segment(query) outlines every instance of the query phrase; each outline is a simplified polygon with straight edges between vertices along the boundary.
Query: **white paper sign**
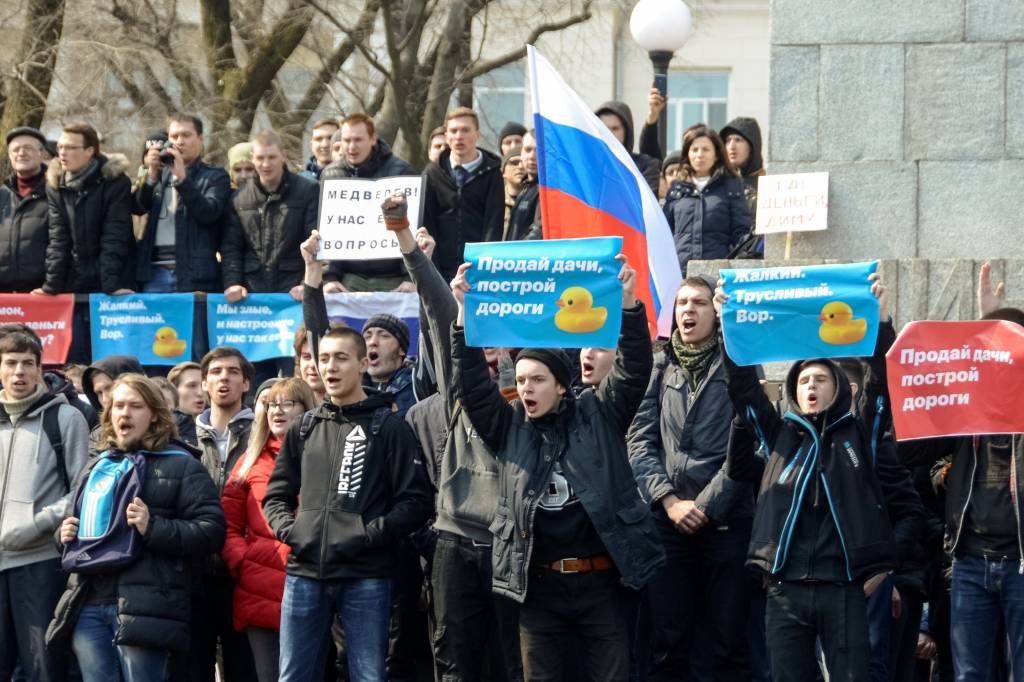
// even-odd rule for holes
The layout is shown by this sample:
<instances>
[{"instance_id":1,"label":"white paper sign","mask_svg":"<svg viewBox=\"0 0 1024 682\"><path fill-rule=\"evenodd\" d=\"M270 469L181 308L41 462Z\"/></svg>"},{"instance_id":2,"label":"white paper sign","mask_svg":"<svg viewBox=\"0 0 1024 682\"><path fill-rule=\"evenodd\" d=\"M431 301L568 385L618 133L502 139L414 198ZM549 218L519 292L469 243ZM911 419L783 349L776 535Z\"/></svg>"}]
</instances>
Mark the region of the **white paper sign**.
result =
<instances>
[{"instance_id":1,"label":"white paper sign","mask_svg":"<svg viewBox=\"0 0 1024 682\"><path fill-rule=\"evenodd\" d=\"M829 172L816 172L799 174L767 175L759 177L756 214L756 234L827 230Z\"/></svg>"},{"instance_id":2,"label":"white paper sign","mask_svg":"<svg viewBox=\"0 0 1024 682\"><path fill-rule=\"evenodd\" d=\"M403 257L394 234L386 229L380 205L389 195L401 193L407 196L409 224L414 231L421 223L424 180L421 176L397 176L377 179L341 178L321 181L318 227L321 239L318 260L371 260Z\"/></svg>"}]
</instances>

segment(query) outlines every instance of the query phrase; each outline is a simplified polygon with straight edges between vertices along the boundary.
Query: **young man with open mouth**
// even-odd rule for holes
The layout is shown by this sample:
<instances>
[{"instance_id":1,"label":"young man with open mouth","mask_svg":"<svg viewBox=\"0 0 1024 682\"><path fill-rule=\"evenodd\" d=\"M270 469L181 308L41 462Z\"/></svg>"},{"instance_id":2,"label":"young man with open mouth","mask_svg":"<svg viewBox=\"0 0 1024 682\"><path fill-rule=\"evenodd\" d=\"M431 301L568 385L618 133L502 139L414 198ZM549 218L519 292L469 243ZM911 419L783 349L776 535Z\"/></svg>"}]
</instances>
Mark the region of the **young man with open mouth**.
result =
<instances>
[{"instance_id":1,"label":"young man with open mouth","mask_svg":"<svg viewBox=\"0 0 1024 682\"><path fill-rule=\"evenodd\" d=\"M581 664L590 680L626 681L629 675L629 634L635 594L665 561L647 505L638 492L627 458L624 437L643 395L653 362L643 306L634 296L636 274L625 262L619 276L623 283L622 327L614 367L599 387L575 395L571 388L573 371L568 356L560 350L525 349L518 354L515 370L518 399L510 404L491 380L483 349L467 347L463 328L465 293L471 288L465 276L469 264L462 264L450 286L458 304L458 317L451 330L455 393L475 430L497 459L499 504L492 524L492 590L520 603L520 633L525 679L562 679L566 632L574 632L582 654Z\"/></svg>"}]
</instances>

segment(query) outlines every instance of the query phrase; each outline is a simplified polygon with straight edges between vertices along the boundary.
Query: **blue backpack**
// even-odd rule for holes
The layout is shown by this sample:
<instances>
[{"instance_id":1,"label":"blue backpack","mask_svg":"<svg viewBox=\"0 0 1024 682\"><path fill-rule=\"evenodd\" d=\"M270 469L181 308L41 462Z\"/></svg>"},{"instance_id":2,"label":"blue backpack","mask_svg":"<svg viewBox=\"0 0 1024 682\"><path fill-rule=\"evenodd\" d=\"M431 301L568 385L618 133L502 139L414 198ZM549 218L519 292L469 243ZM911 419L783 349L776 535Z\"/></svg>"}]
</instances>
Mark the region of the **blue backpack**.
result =
<instances>
[{"instance_id":1,"label":"blue backpack","mask_svg":"<svg viewBox=\"0 0 1024 682\"><path fill-rule=\"evenodd\" d=\"M146 460L144 454L107 451L102 454L76 492L72 514L80 519L77 539L63 546L62 567L64 571L82 574L104 573L124 567L134 562L139 556L143 542L141 534L127 523L126 508L133 499L140 495L145 478Z\"/></svg>"}]
</instances>

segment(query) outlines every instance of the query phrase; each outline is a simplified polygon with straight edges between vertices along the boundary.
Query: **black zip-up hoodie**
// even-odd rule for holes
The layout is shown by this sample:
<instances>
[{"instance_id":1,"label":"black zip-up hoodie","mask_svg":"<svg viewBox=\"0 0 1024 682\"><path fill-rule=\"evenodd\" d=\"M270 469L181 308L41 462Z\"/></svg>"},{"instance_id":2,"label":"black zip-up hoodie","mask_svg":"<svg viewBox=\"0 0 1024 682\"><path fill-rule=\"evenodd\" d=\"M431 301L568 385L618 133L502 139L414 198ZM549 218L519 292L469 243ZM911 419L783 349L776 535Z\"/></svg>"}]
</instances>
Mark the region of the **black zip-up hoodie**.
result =
<instances>
[{"instance_id":1,"label":"black zip-up hoodie","mask_svg":"<svg viewBox=\"0 0 1024 682\"><path fill-rule=\"evenodd\" d=\"M786 381L790 410L781 417L760 386L755 366L737 367L723 351L728 380L728 390L737 414L766 453L771 453L766 461L753 453L754 447L736 448L730 443L728 476L741 480L761 480L747 563L760 571L790 579L812 579L820 572L829 579L840 578L854 583L895 567L910 553L924 519L923 509L906 470L897 460L894 442L889 437L873 441L870 430L851 409L852 391L844 374L831 360L814 360L830 368L836 383L836 397L825 411L812 417L801 414L795 403L796 383L803 362L795 362ZM823 527L830 517L836 531ZM838 540L839 555L833 556L834 540ZM807 511L816 509L822 513L817 515Z\"/></svg>"},{"instance_id":2,"label":"black zip-up hoodie","mask_svg":"<svg viewBox=\"0 0 1024 682\"><path fill-rule=\"evenodd\" d=\"M386 577L393 574L396 563L396 540L424 526L432 512L432 494L415 434L405 421L393 413L390 394L366 388L364 401L339 407L327 402L306 414L285 436L263 501L264 514L278 538L292 548L286 569L288 574L319 579Z\"/></svg>"}]
</instances>

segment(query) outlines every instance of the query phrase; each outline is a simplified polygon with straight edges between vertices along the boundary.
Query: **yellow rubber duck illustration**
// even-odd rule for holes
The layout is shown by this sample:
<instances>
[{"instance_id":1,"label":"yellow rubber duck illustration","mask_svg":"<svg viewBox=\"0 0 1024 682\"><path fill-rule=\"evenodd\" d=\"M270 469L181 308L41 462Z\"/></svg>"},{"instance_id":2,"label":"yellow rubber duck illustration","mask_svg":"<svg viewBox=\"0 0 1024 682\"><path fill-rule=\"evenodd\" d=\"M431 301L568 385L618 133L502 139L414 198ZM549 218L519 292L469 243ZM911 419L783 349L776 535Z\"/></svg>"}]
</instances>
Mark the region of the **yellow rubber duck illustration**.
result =
<instances>
[{"instance_id":1,"label":"yellow rubber duck illustration","mask_svg":"<svg viewBox=\"0 0 1024 682\"><path fill-rule=\"evenodd\" d=\"M159 357L170 358L176 357L182 355L185 351L187 342L177 338L176 330L171 327L164 327L158 329L155 334L155 339L152 348L153 353Z\"/></svg>"},{"instance_id":2,"label":"yellow rubber duck illustration","mask_svg":"<svg viewBox=\"0 0 1024 682\"><path fill-rule=\"evenodd\" d=\"M867 321L863 318L854 318L852 308L847 304L841 301L833 301L826 304L822 309L818 318L822 323L819 329L819 335L822 341L831 345L847 345L855 343L861 340L865 337L867 329Z\"/></svg>"},{"instance_id":3,"label":"yellow rubber duck illustration","mask_svg":"<svg viewBox=\"0 0 1024 682\"><path fill-rule=\"evenodd\" d=\"M558 329L571 333L588 333L598 330L604 325L607 318L607 307L593 307L593 297L587 289L578 286L574 286L566 289L555 303L560 309L555 315L555 324Z\"/></svg>"}]
</instances>

